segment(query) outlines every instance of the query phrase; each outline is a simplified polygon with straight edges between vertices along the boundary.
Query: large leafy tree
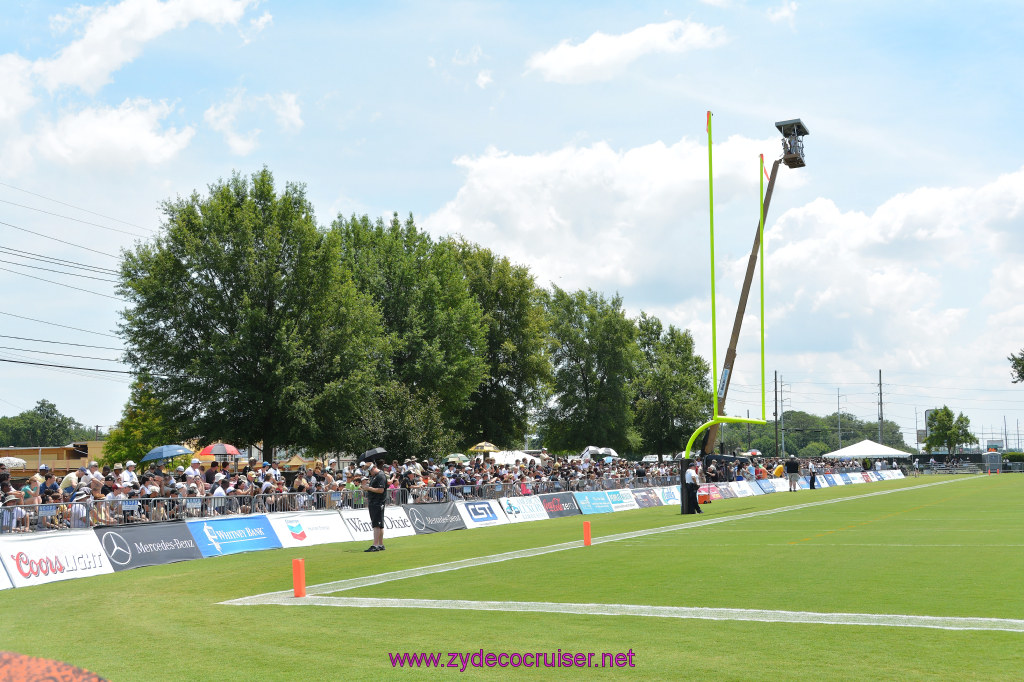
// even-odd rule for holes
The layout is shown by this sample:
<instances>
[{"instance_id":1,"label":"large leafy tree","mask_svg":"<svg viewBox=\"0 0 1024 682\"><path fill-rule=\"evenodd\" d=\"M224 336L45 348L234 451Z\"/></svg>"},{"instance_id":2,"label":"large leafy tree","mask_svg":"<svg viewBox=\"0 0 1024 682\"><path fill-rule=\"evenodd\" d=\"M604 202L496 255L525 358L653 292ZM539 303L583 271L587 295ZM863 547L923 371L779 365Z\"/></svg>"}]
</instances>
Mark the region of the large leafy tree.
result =
<instances>
[{"instance_id":1,"label":"large leafy tree","mask_svg":"<svg viewBox=\"0 0 1024 682\"><path fill-rule=\"evenodd\" d=\"M546 447L556 450L581 449L589 444L612 447L621 452L634 452L643 440L633 424L633 405L636 380L643 358L636 340L636 327L624 312L620 295L609 299L592 290L569 293L553 285L548 301L548 312L551 326L550 355L553 368L553 398L542 415L541 428Z\"/></svg>"},{"instance_id":2,"label":"large leafy tree","mask_svg":"<svg viewBox=\"0 0 1024 682\"><path fill-rule=\"evenodd\" d=\"M487 375L485 326L480 306L469 288L456 245L447 241L436 243L416 227L411 215L403 224L395 214L387 224L382 220L371 222L367 216L335 219L331 233L341 241L340 257L343 268L351 272L357 288L377 307L387 340L386 351L377 356L378 385L385 386L366 407L370 411L405 409L415 402L415 411L427 420L437 420L447 429L454 429L473 395ZM450 447L451 440L442 439L437 442L435 455ZM402 423L401 414L384 417L384 423ZM388 384L400 384L404 390Z\"/></svg>"},{"instance_id":3,"label":"large leafy tree","mask_svg":"<svg viewBox=\"0 0 1024 682\"><path fill-rule=\"evenodd\" d=\"M122 256L120 293L128 302L120 327L131 365L151 378L151 391L160 398L162 413L180 434L204 442L223 440L242 446L261 443L268 456L276 446L300 445L318 452L351 445L355 415L371 393L374 356L379 353L379 319L371 304L358 291L339 264L340 236L319 230L303 186L290 183L278 194L271 173L265 169L248 178L238 174L210 186L206 195L195 194L164 203L165 230L152 242L142 243Z\"/></svg>"},{"instance_id":4,"label":"large leafy tree","mask_svg":"<svg viewBox=\"0 0 1024 682\"><path fill-rule=\"evenodd\" d=\"M930 453L938 449L943 449L951 455L957 451L958 446L978 443L977 439L970 431L970 419L961 413L955 417L951 409L945 405L941 408L931 411L928 416L927 425L929 432L926 442L926 451Z\"/></svg>"},{"instance_id":5,"label":"large leafy tree","mask_svg":"<svg viewBox=\"0 0 1024 682\"><path fill-rule=\"evenodd\" d=\"M104 445L103 465L132 460L138 463L153 447L179 442L179 434L172 424L164 417L161 400L152 392L148 379L140 378L133 382L128 402L124 406L121 419L115 428L111 429Z\"/></svg>"},{"instance_id":6,"label":"large leafy tree","mask_svg":"<svg viewBox=\"0 0 1024 682\"><path fill-rule=\"evenodd\" d=\"M62 414L54 403L44 399L38 401L34 408L11 417L0 417L0 446L62 446L77 440L87 440L96 436L93 432L73 418Z\"/></svg>"},{"instance_id":7,"label":"large leafy tree","mask_svg":"<svg viewBox=\"0 0 1024 682\"><path fill-rule=\"evenodd\" d=\"M643 361L636 384L635 423L645 451L661 454L669 454L683 449L690 435L711 416L712 404L708 363L694 352L694 342L690 332L670 326L665 331L659 319L642 313L637 320L637 342L642 353Z\"/></svg>"},{"instance_id":8,"label":"large leafy tree","mask_svg":"<svg viewBox=\"0 0 1024 682\"><path fill-rule=\"evenodd\" d=\"M508 259L497 255L487 249L463 241L456 244L469 289L482 310L482 324L485 334L485 359L487 363L487 376L470 398L470 404L460 422L464 445L486 440L505 445L518 442L528 430L531 411L540 407L544 387L550 379L550 366L546 353L547 318L543 306L543 292L537 288L534 278L526 267L513 265Z\"/></svg>"},{"instance_id":9,"label":"large leafy tree","mask_svg":"<svg viewBox=\"0 0 1024 682\"><path fill-rule=\"evenodd\" d=\"M1012 354L1006 358L1010 361L1011 367L1011 379L1013 383L1017 383L1024 382L1024 349L1022 349L1020 353Z\"/></svg>"}]
</instances>

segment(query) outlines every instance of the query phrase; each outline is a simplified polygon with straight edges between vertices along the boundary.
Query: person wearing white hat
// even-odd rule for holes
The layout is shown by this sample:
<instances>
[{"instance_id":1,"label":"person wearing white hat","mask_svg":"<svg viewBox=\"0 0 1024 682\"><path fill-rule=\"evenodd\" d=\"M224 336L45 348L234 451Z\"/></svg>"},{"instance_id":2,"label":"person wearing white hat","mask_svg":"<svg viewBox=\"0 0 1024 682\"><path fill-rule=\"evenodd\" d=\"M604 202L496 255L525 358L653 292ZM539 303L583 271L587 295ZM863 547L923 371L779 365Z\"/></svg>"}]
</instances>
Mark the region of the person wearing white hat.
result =
<instances>
[{"instance_id":1,"label":"person wearing white hat","mask_svg":"<svg viewBox=\"0 0 1024 682\"><path fill-rule=\"evenodd\" d=\"M125 470L120 474L121 482L129 487L139 483L138 477L135 471L136 464L133 460L128 460L125 465Z\"/></svg>"},{"instance_id":2,"label":"person wearing white hat","mask_svg":"<svg viewBox=\"0 0 1024 682\"><path fill-rule=\"evenodd\" d=\"M183 471L186 478L186 483L195 483L198 485L203 479L203 475L200 466L200 460L197 458L192 458L190 466Z\"/></svg>"}]
</instances>

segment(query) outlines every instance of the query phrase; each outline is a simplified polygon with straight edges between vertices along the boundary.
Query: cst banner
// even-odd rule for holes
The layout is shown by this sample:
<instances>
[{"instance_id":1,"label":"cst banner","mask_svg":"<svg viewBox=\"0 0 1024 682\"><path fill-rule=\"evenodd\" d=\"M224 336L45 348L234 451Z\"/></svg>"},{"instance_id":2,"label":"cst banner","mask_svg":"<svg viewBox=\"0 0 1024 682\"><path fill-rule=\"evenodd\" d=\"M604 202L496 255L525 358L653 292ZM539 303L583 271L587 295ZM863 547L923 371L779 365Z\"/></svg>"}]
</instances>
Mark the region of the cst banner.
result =
<instances>
[{"instance_id":1,"label":"cst banner","mask_svg":"<svg viewBox=\"0 0 1024 682\"><path fill-rule=\"evenodd\" d=\"M458 510L464 521L467 528L472 528L505 524L510 522L497 500L476 500L474 501L461 501L456 503Z\"/></svg>"},{"instance_id":2,"label":"cst banner","mask_svg":"<svg viewBox=\"0 0 1024 682\"><path fill-rule=\"evenodd\" d=\"M213 518L187 522L188 528L196 542L203 557L218 556L260 550L281 548L281 544L265 515Z\"/></svg>"},{"instance_id":3,"label":"cst banner","mask_svg":"<svg viewBox=\"0 0 1024 682\"><path fill-rule=\"evenodd\" d=\"M589 514L610 513L614 511L606 493L603 491L582 491L572 493L582 514Z\"/></svg>"},{"instance_id":4,"label":"cst banner","mask_svg":"<svg viewBox=\"0 0 1024 682\"><path fill-rule=\"evenodd\" d=\"M93 531L89 529L41 535L0 536L0 558L14 587L21 587L114 572Z\"/></svg>"},{"instance_id":5,"label":"cst banner","mask_svg":"<svg viewBox=\"0 0 1024 682\"><path fill-rule=\"evenodd\" d=\"M130 525L96 528L94 530L99 543L115 571L163 564L202 558L201 553L193 537L184 523L165 523Z\"/></svg>"},{"instance_id":6,"label":"cst banner","mask_svg":"<svg viewBox=\"0 0 1024 682\"><path fill-rule=\"evenodd\" d=\"M529 521L544 520L549 518L541 502L537 497L531 495L511 498L505 497L500 498L499 502L502 509L511 523L525 522Z\"/></svg>"},{"instance_id":7,"label":"cst banner","mask_svg":"<svg viewBox=\"0 0 1024 682\"><path fill-rule=\"evenodd\" d=\"M409 518L404 508L399 506L385 506L384 511L384 538L415 535L415 531ZM372 528L370 524L369 512L366 508L357 510L344 510L341 514L347 528L354 541L373 541Z\"/></svg>"},{"instance_id":8,"label":"cst banner","mask_svg":"<svg viewBox=\"0 0 1024 682\"><path fill-rule=\"evenodd\" d=\"M573 497L573 493L567 492L560 493L551 493L538 496L545 510L550 518L577 515L581 514L580 508Z\"/></svg>"},{"instance_id":9,"label":"cst banner","mask_svg":"<svg viewBox=\"0 0 1024 682\"><path fill-rule=\"evenodd\" d=\"M436 503L409 505L404 507L408 517L416 534L425 534L466 529L466 526L454 502Z\"/></svg>"},{"instance_id":10,"label":"cst banner","mask_svg":"<svg viewBox=\"0 0 1024 682\"><path fill-rule=\"evenodd\" d=\"M635 500L630 489L607 490L606 493L614 511L622 511L640 508Z\"/></svg>"},{"instance_id":11,"label":"cst banner","mask_svg":"<svg viewBox=\"0 0 1024 682\"><path fill-rule=\"evenodd\" d=\"M640 489L634 489L632 492L637 505L641 508L646 508L658 506L662 506L662 502L652 488L642 488Z\"/></svg>"},{"instance_id":12,"label":"cst banner","mask_svg":"<svg viewBox=\"0 0 1024 682\"><path fill-rule=\"evenodd\" d=\"M298 547L329 543L351 542L352 537L340 515L335 511L319 511L296 514L274 514L267 517L282 546L286 547Z\"/></svg>"},{"instance_id":13,"label":"cst banner","mask_svg":"<svg viewBox=\"0 0 1024 682\"><path fill-rule=\"evenodd\" d=\"M681 504L678 485L674 486L670 486L660 487L655 489L664 506L674 505L673 506Z\"/></svg>"}]
</instances>

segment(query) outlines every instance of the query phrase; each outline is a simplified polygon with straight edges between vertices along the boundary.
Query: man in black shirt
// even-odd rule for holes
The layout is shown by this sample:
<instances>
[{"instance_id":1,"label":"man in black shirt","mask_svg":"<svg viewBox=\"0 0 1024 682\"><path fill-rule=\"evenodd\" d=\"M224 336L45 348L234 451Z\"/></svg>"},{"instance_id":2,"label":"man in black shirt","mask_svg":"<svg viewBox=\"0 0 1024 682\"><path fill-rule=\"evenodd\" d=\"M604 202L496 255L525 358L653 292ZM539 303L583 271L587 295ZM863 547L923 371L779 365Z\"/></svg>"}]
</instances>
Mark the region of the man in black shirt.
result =
<instances>
[{"instance_id":1,"label":"man in black shirt","mask_svg":"<svg viewBox=\"0 0 1024 682\"><path fill-rule=\"evenodd\" d=\"M371 461L369 464L370 468L368 472L370 481L364 481L361 487L366 494L371 527L373 532L373 545L365 551L370 552L384 551L383 536L384 503L387 486L387 479L383 472L378 468L376 463Z\"/></svg>"},{"instance_id":2,"label":"man in black shirt","mask_svg":"<svg viewBox=\"0 0 1024 682\"><path fill-rule=\"evenodd\" d=\"M785 466L785 471L788 477L789 483L789 491L796 491L798 488L798 484L800 476L800 462L796 459L794 455L790 455L789 460L786 461Z\"/></svg>"}]
</instances>

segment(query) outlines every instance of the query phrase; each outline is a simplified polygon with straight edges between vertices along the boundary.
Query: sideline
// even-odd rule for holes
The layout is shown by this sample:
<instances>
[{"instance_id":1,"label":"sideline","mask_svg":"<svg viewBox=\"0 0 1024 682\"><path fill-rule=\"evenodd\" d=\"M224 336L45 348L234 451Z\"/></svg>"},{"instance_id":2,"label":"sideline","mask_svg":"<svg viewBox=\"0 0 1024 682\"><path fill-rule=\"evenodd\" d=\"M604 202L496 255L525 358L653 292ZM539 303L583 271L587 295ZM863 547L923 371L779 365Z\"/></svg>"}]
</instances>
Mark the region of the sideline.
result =
<instances>
[{"instance_id":1,"label":"sideline","mask_svg":"<svg viewBox=\"0 0 1024 682\"><path fill-rule=\"evenodd\" d=\"M318 596L410 578L530 557L582 547L582 540L567 542L438 564L318 584L307 587L307 598L294 598L292 590L276 591L220 602L220 605L240 606L263 605L302 605L361 606L359 598L335 598ZM594 545L652 535L793 511L960 482L975 479L971 478L956 478L938 482L788 506L778 508L695 521L598 537L592 539ZM518 602L457 602L421 600L396 600L372 599L375 606L414 606L410 602L438 605L419 608L461 608L452 604L501 604L503 610L513 610ZM616 605L547 604L552 608L571 609L589 606L613 609ZM675 609L679 612L743 612L735 609ZM673 609L677 607L635 607L627 605L617 605L621 608ZM755 613L787 613L758 611ZM678 615L669 617L699 617ZM576 613L571 610L556 612ZM633 615L656 615L652 614L628 614Z\"/></svg>"}]
</instances>

